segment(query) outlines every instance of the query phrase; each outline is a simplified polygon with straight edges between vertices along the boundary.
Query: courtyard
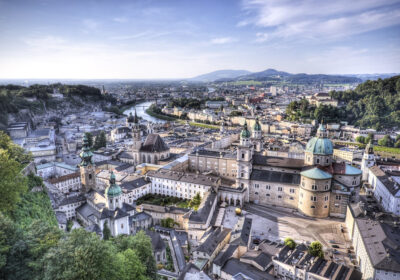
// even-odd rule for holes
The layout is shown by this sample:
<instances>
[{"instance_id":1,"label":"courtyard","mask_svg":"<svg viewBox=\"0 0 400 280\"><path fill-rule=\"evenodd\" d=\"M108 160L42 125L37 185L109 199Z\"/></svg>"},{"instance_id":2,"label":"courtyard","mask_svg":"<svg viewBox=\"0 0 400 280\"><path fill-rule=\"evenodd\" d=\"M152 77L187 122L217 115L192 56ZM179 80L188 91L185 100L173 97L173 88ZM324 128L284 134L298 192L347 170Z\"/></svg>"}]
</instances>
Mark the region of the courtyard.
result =
<instances>
[{"instance_id":1,"label":"courtyard","mask_svg":"<svg viewBox=\"0 0 400 280\"><path fill-rule=\"evenodd\" d=\"M321 242L324 247L325 255L338 263L351 264L350 254L348 252L352 243L348 240L344 220L328 218L329 219L317 219L304 216L296 211L292 209L280 207L264 206L253 204L246 204L242 211L243 216L253 219L252 228L252 235L253 239L266 240L277 242L281 242L287 237L291 237L298 243L310 244L312 242L317 240ZM229 205L226 209L223 221L223 226L229 228L233 228L237 221L238 217L235 212L235 207Z\"/></svg>"}]
</instances>

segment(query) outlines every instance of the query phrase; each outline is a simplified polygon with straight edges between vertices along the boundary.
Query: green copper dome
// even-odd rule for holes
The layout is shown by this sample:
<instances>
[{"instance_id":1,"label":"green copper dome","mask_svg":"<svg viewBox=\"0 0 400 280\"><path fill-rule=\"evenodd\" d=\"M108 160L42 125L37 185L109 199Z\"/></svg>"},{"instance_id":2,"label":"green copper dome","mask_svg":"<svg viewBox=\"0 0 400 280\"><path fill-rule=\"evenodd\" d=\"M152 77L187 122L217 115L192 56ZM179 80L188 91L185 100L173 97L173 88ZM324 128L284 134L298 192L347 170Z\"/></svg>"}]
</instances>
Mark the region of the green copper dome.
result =
<instances>
[{"instance_id":1,"label":"green copper dome","mask_svg":"<svg viewBox=\"0 0 400 280\"><path fill-rule=\"evenodd\" d=\"M92 159L93 154L92 153L90 149L89 142L88 138L87 137L85 133L83 139L83 144L82 151L80 154L81 160L82 160L80 164L82 166L86 166L92 164L93 164Z\"/></svg>"},{"instance_id":2,"label":"green copper dome","mask_svg":"<svg viewBox=\"0 0 400 280\"><path fill-rule=\"evenodd\" d=\"M261 126L259 122L258 117L256 119L255 125L254 123L253 130L256 131L261 131Z\"/></svg>"},{"instance_id":3,"label":"green copper dome","mask_svg":"<svg viewBox=\"0 0 400 280\"><path fill-rule=\"evenodd\" d=\"M327 134L324 125L321 124L317 132L317 136L310 139L306 146L306 152L310 152L314 154L323 155L332 155L333 153L333 145L331 140L327 138Z\"/></svg>"},{"instance_id":4,"label":"green copper dome","mask_svg":"<svg viewBox=\"0 0 400 280\"><path fill-rule=\"evenodd\" d=\"M116 178L114 173L112 172L111 171L110 181L109 179L110 185L106 190L105 192L106 192L107 197L114 197L119 196L122 192L122 190L120 186L116 184Z\"/></svg>"},{"instance_id":5,"label":"green copper dome","mask_svg":"<svg viewBox=\"0 0 400 280\"><path fill-rule=\"evenodd\" d=\"M251 134L247 127L247 122L245 122L243 129L241 132L240 137L243 138L250 138Z\"/></svg>"}]
</instances>

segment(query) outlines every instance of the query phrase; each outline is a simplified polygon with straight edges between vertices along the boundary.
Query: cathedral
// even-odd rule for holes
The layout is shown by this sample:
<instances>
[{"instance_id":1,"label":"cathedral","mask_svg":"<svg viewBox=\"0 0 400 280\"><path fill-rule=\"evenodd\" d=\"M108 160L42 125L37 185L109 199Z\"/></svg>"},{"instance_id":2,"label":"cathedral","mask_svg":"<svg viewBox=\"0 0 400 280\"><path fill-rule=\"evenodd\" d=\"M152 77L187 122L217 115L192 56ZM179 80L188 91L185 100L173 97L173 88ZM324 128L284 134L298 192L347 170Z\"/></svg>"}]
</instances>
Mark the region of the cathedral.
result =
<instances>
[{"instance_id":1,"label":"cathedral","mask_svg":"<svg viewBox=\"0 0 400 280\"><path fill-rule=\"evenodd\" d=\"M154 134L149 123L147 130L148 134L144 142L142 142L141 131L137 116L135 111L134 117L131 113L127 120L127 126L132 129L132 134L133 142L130 153L124 153L124 157L121 158L121 161L129 162L136 166L143 163L158 164L158 161L169 158L170 154L170 150L164 141L158 134ZM123 158L126 157L127 159Z\"/></svg>"},{"instance_id":2,"label":"cathedral","mask_svg":"<svg viewBox=\"0 0 400 280\"><path fill-rule=\"evenodd\" d=\"M193 172L208 172L221 177L226 181L230 180L235 183L221 185L218 189L218 196L220 201L224 201L229 204L242 206L246 202L264 205L288 207L295 209L308 216L319 218L330 217L345 217L347 204L357 200L361 181L361 170L345 163L338 163L333 161L333 145L328 136L325 126L321 124L318 129L316 136L309 140L306 146L304 160L266 156L262 155L262 137L261 128L257 119L250 133L246 122L240 134L240 141L235 153L227 151L218 151L204 149L195 151L189 155L189 170Z\"/></svg>"}]
</instances>

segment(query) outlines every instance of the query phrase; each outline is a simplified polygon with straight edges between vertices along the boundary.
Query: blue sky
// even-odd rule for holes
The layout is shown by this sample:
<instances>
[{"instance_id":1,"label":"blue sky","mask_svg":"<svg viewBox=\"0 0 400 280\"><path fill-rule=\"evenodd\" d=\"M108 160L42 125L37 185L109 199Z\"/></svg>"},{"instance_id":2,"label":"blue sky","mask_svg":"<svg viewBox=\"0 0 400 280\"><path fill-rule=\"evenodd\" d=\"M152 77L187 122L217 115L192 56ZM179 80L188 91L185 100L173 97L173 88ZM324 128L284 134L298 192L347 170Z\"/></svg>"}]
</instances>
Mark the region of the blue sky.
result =
<instances>
[{"instance_id":1,"label":"blue sky","mask_svg":"<svg viewBox=\"0 0 400 280\"><path fill-rule=\"evenodd\" d=\"M400 72L400 0L295 0L252 0L174 1L170 0L118 1L71 0L67 1L48 0L38 1L0 0L0 78L115 78L150 79L185 78L220 69L244 69L252 71L259 71L270 68L296 73L377 73Z\"/></svg>"}]
</instances>

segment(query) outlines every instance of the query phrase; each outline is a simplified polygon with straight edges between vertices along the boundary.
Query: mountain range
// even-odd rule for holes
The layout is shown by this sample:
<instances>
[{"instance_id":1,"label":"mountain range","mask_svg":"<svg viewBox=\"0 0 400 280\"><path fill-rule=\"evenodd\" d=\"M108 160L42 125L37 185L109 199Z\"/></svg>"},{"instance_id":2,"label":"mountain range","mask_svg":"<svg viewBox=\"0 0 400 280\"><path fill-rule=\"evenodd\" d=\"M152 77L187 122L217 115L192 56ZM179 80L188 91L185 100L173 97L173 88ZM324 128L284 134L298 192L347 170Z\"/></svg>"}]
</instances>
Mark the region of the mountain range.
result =
<instances>
[{"instance_id":1,"label":"mountain range","mask_svg":"<svg viewBox=\"0 0 400 280\"><path fill-rule=\"evenodd\" d=\"M265 82L270 81L282 81L292 83L304 84L311 83L359 83L366 80L375 80L379 78L388 78L397 75L396 73L382 74L349 74L343 75L339 74L335 75L317 74L308 74L304 73L294 74L273 69L268 69L258 72L252 72L245 70L220 70L208 73L191 78L190 81L205 82L228 82L252 80Z\"/></svg>"}]
</instances>

